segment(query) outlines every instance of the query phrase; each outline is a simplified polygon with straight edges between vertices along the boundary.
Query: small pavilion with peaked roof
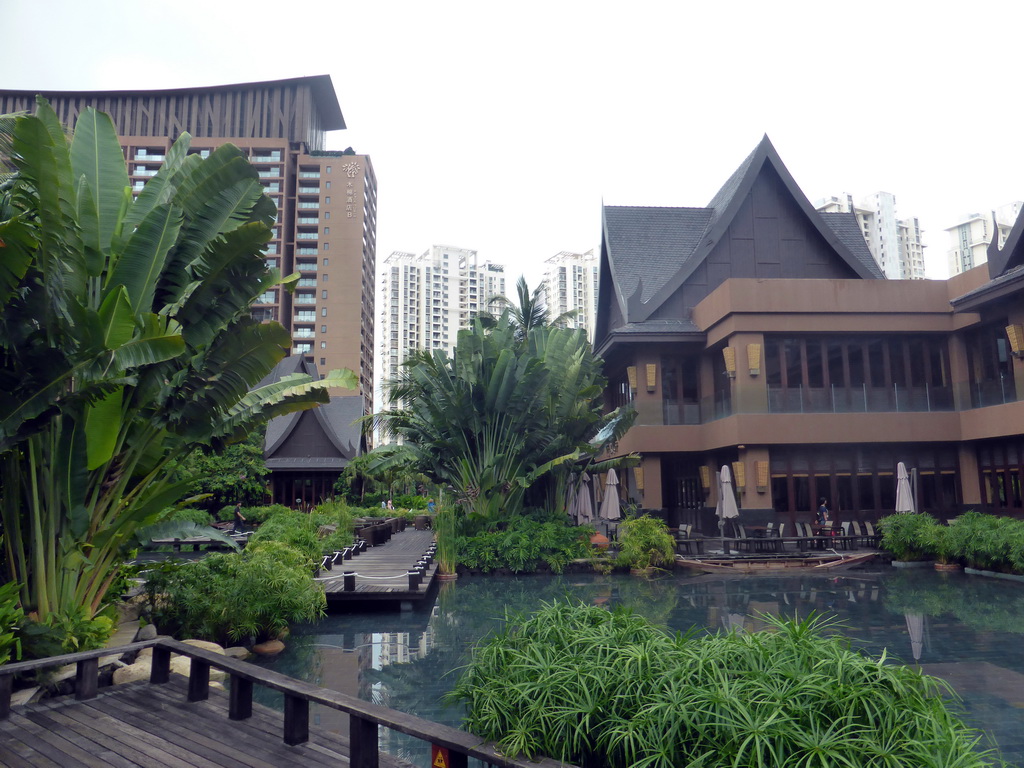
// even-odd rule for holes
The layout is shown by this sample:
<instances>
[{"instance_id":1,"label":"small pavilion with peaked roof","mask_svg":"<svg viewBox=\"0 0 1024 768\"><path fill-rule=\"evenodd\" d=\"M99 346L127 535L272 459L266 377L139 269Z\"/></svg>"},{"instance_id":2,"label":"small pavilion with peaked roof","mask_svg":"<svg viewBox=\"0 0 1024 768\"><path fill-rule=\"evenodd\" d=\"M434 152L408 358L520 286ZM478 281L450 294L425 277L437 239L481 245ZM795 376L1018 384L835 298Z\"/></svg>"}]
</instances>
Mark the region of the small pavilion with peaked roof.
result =
<instances>
[{"instance_id":1,"label":"small pavilion with peaked roof","mask_svg":"<svg viewBox=\"0 0 1024 768\"><path fill-rule=\"evenodd\" d=\"M333 485L350 460L366 451L366 442L359 421L363 415L363 397L358 396L332 396L329 402L309 410L295 412L274 418L268 423L264 445L265 464L270 471L270 488L272 503L309 508L334 495ZM285 357L260 385L272 383L289 374L302 373L318 378L317 368L302 355Z\"/></svg>"}]
</instances>

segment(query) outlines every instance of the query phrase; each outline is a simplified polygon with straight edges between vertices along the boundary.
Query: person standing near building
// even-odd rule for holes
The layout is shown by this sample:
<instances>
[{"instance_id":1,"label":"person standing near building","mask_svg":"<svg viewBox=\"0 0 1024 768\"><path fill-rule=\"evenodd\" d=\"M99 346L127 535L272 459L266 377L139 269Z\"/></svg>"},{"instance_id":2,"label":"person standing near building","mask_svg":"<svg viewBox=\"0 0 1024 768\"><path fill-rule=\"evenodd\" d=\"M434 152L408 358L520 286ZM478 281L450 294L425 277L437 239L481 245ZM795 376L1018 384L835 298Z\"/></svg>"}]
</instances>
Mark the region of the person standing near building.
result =
<instances>
[{"instance_id":1,"label":"person standing near building","mask_svg":"<svg viewBox=\"0 0 1024 768\"><path fill-rule=\"evenodd\" d=\"M832 520L827 505L827 499L823 497L819 501L819 507L817 511L817 521L818 525L824 525Z\"/></svg>"},{"instance_id":2,"label":"person standing near building","mask_svg":"<svg viewBox=\"0 0 1024 768\"><path fill-rule=\"evenodd\" d=\"M234 510L234 519L232 531L233 534L239 534L244 533L244 522L247 520L241 511L241 503L237 503Z\"/></svg>"}]
</instances>

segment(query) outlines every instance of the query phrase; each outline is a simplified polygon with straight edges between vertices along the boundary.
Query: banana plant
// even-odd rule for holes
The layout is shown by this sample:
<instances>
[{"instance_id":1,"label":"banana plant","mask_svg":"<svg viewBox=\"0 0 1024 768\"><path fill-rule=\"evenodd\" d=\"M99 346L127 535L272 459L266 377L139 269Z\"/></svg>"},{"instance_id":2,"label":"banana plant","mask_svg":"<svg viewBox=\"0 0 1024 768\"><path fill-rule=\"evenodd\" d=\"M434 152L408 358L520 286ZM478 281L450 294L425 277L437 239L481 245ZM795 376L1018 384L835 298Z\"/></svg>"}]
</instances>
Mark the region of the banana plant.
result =
<instances>
[{"instance_id":1,"label":"banana plant","mask_svg":"<svg viewBox=\"0 0 1024 768\"><path fill-rule=\"evenodd\" d=\"M6 578L22 584L22 603L39 619L84 608L89 616L98 611L137 530L155 523L187 490L187 478L176 479L170 469L181 457L201 445L219 448L241 439L272 417L327 402L329 387L351 388L357 383L351 371L333 371L322 382L294 374L264 388L253 388L286 353L291 340L280 324L254 322L249 308L256 297L283 279L265 266L263 255L277 212L241 150L227 144L204 158L189 152L191 138L185 133L174 143L158 173L133 197L120 144L109 116L90 109L81 114L70 140L49 105L40 98L36 115L15 119L10 149L16 175L0 190L0 508L4 530Z\"/></svg>"}]
</instances>

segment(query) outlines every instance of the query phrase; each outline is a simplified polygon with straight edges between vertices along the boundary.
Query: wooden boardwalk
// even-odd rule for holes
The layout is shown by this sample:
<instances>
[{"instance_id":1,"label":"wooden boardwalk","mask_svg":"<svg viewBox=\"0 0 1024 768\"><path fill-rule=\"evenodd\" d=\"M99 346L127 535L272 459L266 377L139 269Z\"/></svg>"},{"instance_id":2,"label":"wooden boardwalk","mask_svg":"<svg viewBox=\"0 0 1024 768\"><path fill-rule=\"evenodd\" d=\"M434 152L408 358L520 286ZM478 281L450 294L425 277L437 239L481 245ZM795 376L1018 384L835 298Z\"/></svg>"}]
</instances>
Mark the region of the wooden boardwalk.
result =
<instances>
[{"instance_id":1,"label":"wooden boardwalk","mask_svg":"<svg viewBox=\"0 0 1024 768\"><path fill-rule=\"evenodd\" d=\"M349 739L338 734L312 729L309 742L292 746L286 745L281 738L281 713L254 704L252 717L239 721L228 720L228 694L213 688L207 701L188 702L188 678L173 674L169 683L159 686L141 682L101 690L97 697L83 702L67 696L13 709L9 719L0 723L0 765L13 767L58 766L62 768L146 766L152 768L277 768L281 766L332 767L349 764ZM381 753L380 765L395 768L408 764Z\"/></svg>"},{"instance_id":2,"label":"wooden boardwalk","mask_svg":"<svg viewBox=\"0 0 1024 768\"><path fill-rule=\"evenodd\" d=\"M276 768L286 766L347 766L354 768L404 768L407 764L380 751L380 728L403 733L423 742L424 756L429 755L431 745L449 751L445 763L452 768L464 768L470 756L498 768L562 768L562 764L552 760L528 761L504 755L497 746L469 733L298 680L252 664L163 637L110 649L101 649L0 666L0 765L16 768L91 768L141 766L151 768ZM24 706L11 706L14 677L75 664L75 694ZM99 689L99 660L108 655L131 656L148 647L153 651L150 681ZM310 726L310 706L314 704L348 714L348 738ZM283 714L254 703L252 697L257 686L283 695ZM192 659L188 678L169 672L173 653ZM213 669L227 674L227 691L209 684Z\"/></svg>"},{"instance_id":3,"label":"wooden boardwalk","mask_svg":"<svg viewBox=\"0 0 1024 768\"><path fill-rule=\"evenodd\" d=\"M411 527L393 535L386 543L370 548L349 560L338 560L331 571L322 570L317 579L325 588L328 609L352 603L394 603L396 607L411 608L412 604L426 598L437 571L437 561L430 563L417 589L409 589L408 573L433 543L434 535L431 530L416 530ZM345 591L345 572L355 572L355 590Z\"/></svg>"}]
</instances>

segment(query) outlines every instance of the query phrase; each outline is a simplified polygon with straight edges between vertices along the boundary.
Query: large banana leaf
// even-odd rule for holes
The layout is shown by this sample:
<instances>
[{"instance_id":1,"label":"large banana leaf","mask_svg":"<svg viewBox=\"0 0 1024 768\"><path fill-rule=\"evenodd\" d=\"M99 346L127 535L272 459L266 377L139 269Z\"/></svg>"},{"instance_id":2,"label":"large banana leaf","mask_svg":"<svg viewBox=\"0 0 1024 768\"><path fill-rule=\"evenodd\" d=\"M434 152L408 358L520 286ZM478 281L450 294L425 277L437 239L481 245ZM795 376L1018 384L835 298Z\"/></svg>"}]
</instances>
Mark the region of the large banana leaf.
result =
<instances>
[{"instance_id":1,"label":"large banana leaf","mask_svg":"<svg viewBox=\"0 0 1024 768\"><path fill-rule=\"evenodd\" d=\"M129 182L121 147L112 122L108 116L88 107L78 117L70 155L73 174L76 179L82 178L90 194L80 197L77 215L88 257L87 271L90 276L98 276L103 266L105 254L110 253L112 240L119 226L125 199L124 194Z\"/></svg>"}]
</instances>

